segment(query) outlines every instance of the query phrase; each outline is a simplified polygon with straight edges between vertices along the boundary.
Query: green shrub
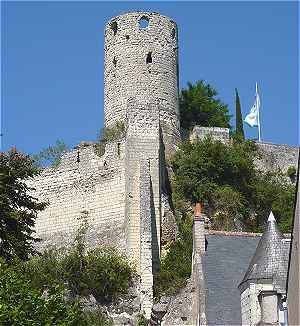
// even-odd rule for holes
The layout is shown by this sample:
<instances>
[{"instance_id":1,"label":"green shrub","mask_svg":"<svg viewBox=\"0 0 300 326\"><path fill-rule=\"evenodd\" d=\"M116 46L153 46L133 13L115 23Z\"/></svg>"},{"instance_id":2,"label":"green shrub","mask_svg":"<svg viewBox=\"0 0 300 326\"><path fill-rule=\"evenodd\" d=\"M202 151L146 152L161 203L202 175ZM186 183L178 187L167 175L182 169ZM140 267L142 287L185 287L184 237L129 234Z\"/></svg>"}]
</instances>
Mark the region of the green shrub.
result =
<instances>
[{"instance_id":1,"label":"green shrub","mask_svg":"<svg viewBox=\"0 0 300 326\"><path fill-rule=\"evenodd\" d=\"M295 179L297 171L295 167L293 166L289 166L287 170L287 176L292 179Z\"/></svg>"},{"instance_id":2,"label":"green shrub","mask_svg":"<svg viewBox=\"0 0 300 326\"><path fill-rule=\"evenodd\" d=\"M98 140L95 146L95 151L97 155L102 156L104 154L105 150L105 146L108 142L117 140L123 138L125 135L125 125L122 121L117 121L115 125L113 127L109 128L102 128L98 137Z\"/></svg>"},{"instance_id":3,"label":"green shrub","mask_svg":"<svg viewBox=\"0 0 300 326\"><path fill-rule=\"evenodd\" d=\"M170 247L165 257L162 258L160 272L155 276L154 287L154 291L155 297L159 297L164 294L171 295L177 292L181 288L185 286L187 280L191 274L193 242L192 225L192 219L187 217L184 221L178 219L178 236L175 242Z\"/></svg>"},{"instance_id":4,"label":"green shrub","mask_svg":"<svg viewBox=\"0 0 300 326\"><path fill-rule=\"evenodd\" d=\"M258 170L255 165L254 160L259 155L255 144L250 141L231 141L231 144L227 145L209 138L203 140L193 143L184 143L173 157L172 164L174 175L172 181L173 199L175 208L181 211L186 207L186 203L194 204L200 202L210 209L205 211L209 216L215 228L223 230L234 230L236 218L240 220L247 231L261 232L268 215L272 209L282 231L289 231L291 226L295 187L287 183L284 177L277 173L263 172Z\"/></svg>"},{"instance_id":5,"label":"green shrub","mask_svg":"<svg viewBox=\"0 0 300 326\"><path fill-rule=\"evenodd\" d=\"M134 272L129 265L125 257L121 255L111 248L97 248L86 252L84 240L87 225L83 223L79 230L72 248L68 250L58 250L53 248L44 252L42 255L34 257L24 264L23 271L31 280L31 286L39 290L50 287L54 284L62 286L66 286L73 296L93 294L98 301L103 302L110 301L118 295L127 291Z\"/></svg>"},{"instance_id":6,"label":"green shrub","mask_svg":"<svg viewBox=\"0 0 300 326\"><path fill-rule=\"evenodd\" d=\"M138 322L137 326L147 326L149 325L149 321L147 320L143 314L138 314L137 318L137 322Z\"/></svg>"},{"instance_id":7,"label":"green shrub","mask_svg":"<svg viewBox=\"0 0 300 326\"><path fill-rule=\"evenodd\" d=\"M23 273L29 277L31 281L31 286L39 290L47 288L53 285L59 285L64 286L63 273L61 262L62 252L54 248L50 248L41 255L34 256L24 263L22 267Z\"/></svg>"},{"instance_id":8,"label":"green shrub","mask_svg":"<svg viewBox=\"0 0 300 326\"><path fill-rule=\"evenodd\" d=\"M9 326L11 325L20 326L61 325L80 325L84 320L78 301L70 302L66 302L65 297L65 289L59 286L52 286L47 289L47 297L42 296L42 291L32 287L30 279L31 275L27 275L23 273L22 262L9 266L0 260L0 324Z\"/></svg>"},{"instance_id":9,"label":"green shrub","mask_svg":"<svg viewBox=\"0 0 300 326\"><path fill-rule=\"evenodd\" d=\"M107 317L100 309L96 309L98 310L84 312L84 323L81 325L79 326L113 326L113 324L111 320L107 318Z\"/></svg>"},{"instance_id":10,"label":"green shrub","mask_svg":"<svg viewBox=\"0 0 300 326\"><path fill-rule=\"evenodd\" d=\"M96 249L89 251L85 257L85 269L82 278L83 282L86 286L87 290L91 293L100 301L109 301L116 296L126 292L129 286L129 282L133 275L133 272L125 258L125 257L119 255L115 250L107 248L108 249L96 248Z\"/></svg>"},{"instance_id":11,"label":"green shrub","mask_svg":"<svg viewBox=\"0 0 300 326\"><path fill-rule=\"evenodd\" d=\"M227 231L234 230L236 226L236 219L242 214L244 206L244 196L239 192L235 190L231 187L227 185L220 187L216 189L213 195L212 204L215 212L213 221L212 228L216 230L225 230Z\"/></svg>"}]
</instances>

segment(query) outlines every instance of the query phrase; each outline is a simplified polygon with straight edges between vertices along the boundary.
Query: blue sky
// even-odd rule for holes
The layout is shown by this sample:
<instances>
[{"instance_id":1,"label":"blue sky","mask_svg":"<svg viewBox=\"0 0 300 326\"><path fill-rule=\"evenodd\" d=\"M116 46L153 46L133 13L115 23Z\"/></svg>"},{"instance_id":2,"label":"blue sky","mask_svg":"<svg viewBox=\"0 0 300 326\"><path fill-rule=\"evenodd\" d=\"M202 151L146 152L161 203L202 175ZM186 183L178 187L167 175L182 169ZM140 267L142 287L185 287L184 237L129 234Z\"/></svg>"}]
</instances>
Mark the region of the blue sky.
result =
<instances>
[{"instance_id":1,"label":"blue sky","mask_svg":"<svg viewBox=\"0 0 300 326\"><path fill-rule=\"evenodd\" d=\"M172 18L177 22L179 29L180 87L185 87L187 82L203 79L216 87L222 100L229 105L230 111L234 114L234 87L239 89L243 114L247 114L254 101L255 81L259 83L262 101L261 119L263 140L276 143L298 144L299 107L298 58L298 4L294 2L95 2L2 2L1 58L2 68L2 113L3 151L14 145L20 150L30 153L34 153L60 139L70 146L74 146L82 140L95 140L98 131L103 125L103 61L104 25L111 17L128 11L142 10L159 12ZM257 137L257 129L245 126L246 137L253 138Z\"/></svg>"}]
</instances>

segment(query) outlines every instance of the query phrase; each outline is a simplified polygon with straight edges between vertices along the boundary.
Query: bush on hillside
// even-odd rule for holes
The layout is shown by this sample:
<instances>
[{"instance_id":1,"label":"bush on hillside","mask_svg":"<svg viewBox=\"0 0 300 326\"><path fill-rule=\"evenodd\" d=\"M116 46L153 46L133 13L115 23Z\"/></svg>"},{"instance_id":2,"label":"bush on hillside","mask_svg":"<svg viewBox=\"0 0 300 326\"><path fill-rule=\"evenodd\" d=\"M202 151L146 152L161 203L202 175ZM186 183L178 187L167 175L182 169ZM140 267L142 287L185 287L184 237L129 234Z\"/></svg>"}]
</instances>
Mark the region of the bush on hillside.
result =
<instances>
[{"instance_id":1,"label":"bush on hillside","mask_svg":"<svg viewBox=\"0 0 300 326\"><path fill-rule=\"evenodd\" d=\"M192 232L192 218L186 216L185 220L178 219L178 234L176 242L172 243L165 257L162 258L160 272L155 276L154 289L154 294L157 298L164 294L169 295L175 294L178 290L186 285L186 280L190 277L192 264L193 237Z\"/></svg>"},{"instance_id":2,"label":"bush on hillside","mask_svg":"<svg viewBox=\"0 0 300 326\"><path fill-rule=\"evenodd\" d=\"M100 302L107 302L119 295L126 292L129 286L134 273L125 257L119 254L113 248L98 248L86 252L83 240L83 234L76 237L75 245L69 250L60 250L53 248L45 251L42 255L33 257L23 265L24 273L31 277L31 285L38 290L47 288L53 285L64 286L71 292L72 296L81 295L85 296L91 294Z\"/></svg>"},{"instance_id":3,"label":"bush on hillside","mask_svg":"<svg viewBox=\"0 0 300 326\"><path fill-rule=\"evenodd\" d=\"M268 172L264 173L256 168L254 161L258 156L256 145L250 141L232 141L230 145L223 144L219 141L215 141L210 138L205 139L194 143L184 143L174 157L172 163L174 174L172 182L173 186L173 197L175 208L182 210L181 206L187 203L195 204L197 202L203 203L214 227L221 230L234 230L236 220L240 221L244 226L244 230L257 232L261 231L269 213L272 209L283 232L290 231L292 216L295 187L286 181L283 175Z\"/></svg>"},{"instance_id":4,"label":"bush on hillside","mask_svg":"<svg viewBox=\"0 0 300 326\"><path fill-rule=\"evenodd\" d=\"M47 290L47 295L43 295L42 289L38 289L31 286L31 276L23 273L22 263L18 262L9 266L2 260L0 260L0 325L7 325L37 326L42 325L84 325L84 321L81 309L78 301L68 302L65 299L65 288L58 286L49 286Z\"/></svg>"}]
</instances>

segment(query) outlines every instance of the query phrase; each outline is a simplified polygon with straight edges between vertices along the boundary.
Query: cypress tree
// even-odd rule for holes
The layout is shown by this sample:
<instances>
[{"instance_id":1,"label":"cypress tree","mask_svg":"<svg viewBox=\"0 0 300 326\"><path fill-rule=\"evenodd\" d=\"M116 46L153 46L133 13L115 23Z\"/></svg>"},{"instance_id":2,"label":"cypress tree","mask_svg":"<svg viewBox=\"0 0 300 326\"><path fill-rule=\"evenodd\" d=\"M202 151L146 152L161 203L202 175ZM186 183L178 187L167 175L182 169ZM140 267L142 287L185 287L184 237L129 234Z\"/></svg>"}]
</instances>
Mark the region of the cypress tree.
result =
<instances>
[{"instance_id":1,"label":"cypress tree","mask_svg":"<svg viewBox=\"0 0 300 326\"><path fill-rule=\"evenodd\" d=\"M236 95L236 136L241 139L243 140L245 139L243 127L243 122L241 110L240 100L237 89L235 89Z\"/></svg>"}]
</instances>

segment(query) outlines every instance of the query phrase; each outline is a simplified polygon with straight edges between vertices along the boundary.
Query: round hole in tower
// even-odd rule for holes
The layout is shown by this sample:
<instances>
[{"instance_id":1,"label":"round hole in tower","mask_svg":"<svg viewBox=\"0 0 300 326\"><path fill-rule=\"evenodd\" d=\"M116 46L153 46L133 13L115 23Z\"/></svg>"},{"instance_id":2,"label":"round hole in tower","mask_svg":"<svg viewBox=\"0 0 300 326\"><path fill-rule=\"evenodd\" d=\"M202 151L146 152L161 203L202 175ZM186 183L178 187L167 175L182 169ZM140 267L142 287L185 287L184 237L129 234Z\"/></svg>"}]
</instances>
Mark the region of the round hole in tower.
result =
<instances>
[{"instance_id":1,"label":"round hole in tower","mask_svg":"<svg viewBox=\"0 0 300 326\"><path fill-rule=\"evenodd\" d=\"M142 29L144 29L148 27L149 23L149 18L146 16L142 16L139 21L139 27Z\"/></svg>"},{"instance_id":2,"label":"round hole in tower","mask_svg":"<svg viewBox=\"0 0 300 326\"><path fill-rule=\"evenodd\" d=\"M116 21L113 21L110 26L112 30L114 35L116 35L117 34L118 26Z\"/></svg>"},{"instance_id":3,"label":"round hole in tower","mask_svg":"<svg viewBox=\"0 0 300 326\"><path fill-rule=\"evenodd\" d=\"M130 36L129 38L129 35L127 35L125 36L126 40L129 40Z\"/></svg>"}]
</instances>

